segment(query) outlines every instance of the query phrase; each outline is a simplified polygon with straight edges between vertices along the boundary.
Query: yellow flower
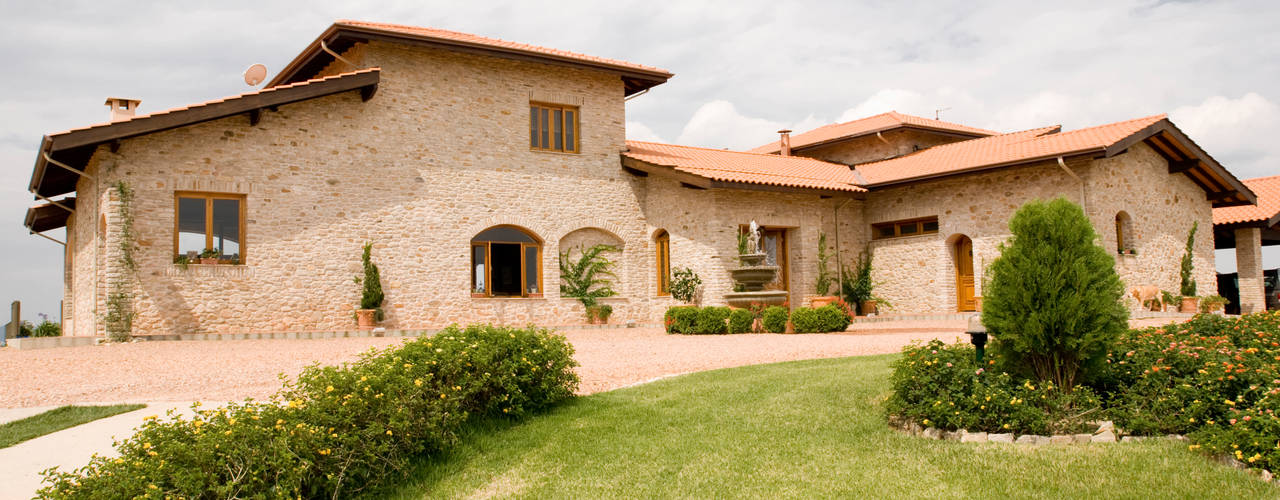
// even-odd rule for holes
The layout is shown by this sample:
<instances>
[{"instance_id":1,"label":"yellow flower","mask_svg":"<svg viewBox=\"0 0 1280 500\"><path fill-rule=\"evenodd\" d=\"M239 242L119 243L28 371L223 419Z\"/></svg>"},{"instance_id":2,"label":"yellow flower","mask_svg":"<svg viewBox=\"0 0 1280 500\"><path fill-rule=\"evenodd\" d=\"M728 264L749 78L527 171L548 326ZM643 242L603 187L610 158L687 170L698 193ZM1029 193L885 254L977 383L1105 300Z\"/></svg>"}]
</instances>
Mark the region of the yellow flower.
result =
<instances>
[{"instance_id":1,"label":"yellow flower","mask_svg":"<svg viewBox=\"0 0 1280 500\"><path fill-rule=\"evenodd\" d=\"M1003 424L1002 428L1005 429L1009 429L1010 427L1010 425L1006 423L1007 424Z\"/></svg>"},{"instance_id":2,"label":"yellow flower","mask_svg":"<svg viewBox=\"0 0 1280 500\"><path fill-rule=\"evenodd\" d=\"M157 456L158 454L157 452L153 451L149 451L146 453L150 456Z\"/></svg>"},{"instance_id":3,"label":"yellow flower","mask_svg":"<svg viewBox=\"0 0 1280 500\"><path fill-rule=\"evenodd\" d=\"M143 447L145 449L150 449L152 446L150 442L144 442Z\"/></svg>"},{"instance_id":4,"label":"yellow flower","mask_svg":"<svg viewBox=\"0 0 1280 500\"><path fill-rule=\"evenodd\" d=\"M445 399L446 397L446 395L442 393L441 395L440 393L440 397L441 399Z\"/></svg>"},{"instance_id":5,"label":"yellow flower","mask_svg":"<svg viewBox=\"0 0 1280 500\"><path fill-rule=\"evenodd\" d=\"M1193 423L1197 420L1193 417L1192 417L1187 420L1191 423Z\"/></svg>"},{"instance_id":6,"label":"yellow flower","mask_svg":"<svg viewBox=\"0 0 1280 500\"><path fill-rule=\"evenodd\" d=\"M421 386L423 382L422 381L421 379L415 379L414 384L417 386Z\"/></svg>"},{"instance_id":7,"label":"yellow flower","mask_svg":"<svg viewBox=\"0 0 1280 500\"><path fill-rule=\"evenodd\" d=\"M198 428L205 424L204 423L204 422L199 420L195 420L194 422L193 420L193 425Z\"/></svg>"},{"instance_id":8,"label":"yellow flower","mask_svg":"<svg viewBox=\"0 0 1280 500\"><path fill-rule=\"evenodd\" d=\"M333 386L331 384L329 387L328 385L325 391L326 393L331 392L334 390L335 390Z\"/></svg>"},{"instance_id":9,"label":"yellow flower","mask_svg":"<svg viewBox=\"0 0 1280 500\"><path fill-rule=\"evenodd\" d=\"M386 433L386 435L390 436L394 434L392 432L391 430L387 430Z\"/></svg>"},{"instance_id":10,"label":"yellow flower","mask_svg":"<svg viewBox=\"0 0 1280 500\"><path fill-rule=\"evenodd\" d=\"M1193 451L1199 449L1200 447L1201 446L1197 444L1193 444L1188 446L1188 449Z\"/></svg>"},{"instance_id":11,"label":"yellow flower","mask_svg":"<svg viewBox=\"0 0 1280 500\"><path fill-rule=\"evenodd\" d=\"M236 420L235 418L230 418L227 422L231 425L235 425L237 421Z\"/></svg>"},{"instance_id":12,"label":"yellow flower","mask_svg":"<svg viewBox=\"0 0 1280 500\"><path fill-rule=\"evenodd\" d=\"M230 430L228 430L224 432L224 435L228 435L228 436L232 434L232 431Z\"/></svg>"},{"instance_id":13,"label":"yellow flower","mask_svg":"<svg viewBox=\"0 0 1280 500\"><path fill-rule=\"evenodd\" d=\"M331 450L327 448L325 449L320 450L317 452L321 455L329 455L331 452Z\"/></svg>"}]
</instances>

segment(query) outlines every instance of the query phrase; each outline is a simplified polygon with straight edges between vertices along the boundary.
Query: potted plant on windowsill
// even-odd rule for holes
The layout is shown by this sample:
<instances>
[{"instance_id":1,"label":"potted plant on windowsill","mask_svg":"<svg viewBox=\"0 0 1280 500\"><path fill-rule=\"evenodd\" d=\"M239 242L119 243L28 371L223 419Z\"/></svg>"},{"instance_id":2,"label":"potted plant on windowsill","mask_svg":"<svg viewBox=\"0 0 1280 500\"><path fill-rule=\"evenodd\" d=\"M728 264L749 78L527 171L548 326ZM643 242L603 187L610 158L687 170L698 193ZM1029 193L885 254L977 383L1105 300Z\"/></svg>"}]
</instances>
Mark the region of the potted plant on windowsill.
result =
<instances>
[{"instance_id":1,"label":"potted plant on windowsill","mask_svg":"<svg viewBox=\"0 0 1280 500\"><path fill-rule=\"evenodd\" d=\"M381 308L385 297L381 287L380 278L380 272L371 259L372 242L364 244L362 256L363 277L358 276L354 278L355 282L362 286L362 292L360 306L355 312L358 328L362 330L370 330L374 328L377 322L383 319L384 314Z\"/></svg>"},{"instance_id":2,"label":"potted plant on windowsill","mask_svg":"<svg viewBox=\"0 0 1280 500\"><path fill-rule=\"evenodd\" d=\"M815 284L815 292L817 296L810 298L812 308L817 308L834 303L839 298L829 294L831 286L835 280L835 277L829 268L829 255L827 252L827 240L825 232L820 232L819 236L817 256L817 274Z\"/></svg>"},{"instance_id":3,"label":"potted plant on windowsill","mask_svg":"<svg viewBox=\"0 0 1280 500\"><path fill-rule=\"evenodd\" d=\"M215 265L219 263L220 251L216 249L206 249L199 254L199 263L202 265Z\"/></svg>"}]
</instances>

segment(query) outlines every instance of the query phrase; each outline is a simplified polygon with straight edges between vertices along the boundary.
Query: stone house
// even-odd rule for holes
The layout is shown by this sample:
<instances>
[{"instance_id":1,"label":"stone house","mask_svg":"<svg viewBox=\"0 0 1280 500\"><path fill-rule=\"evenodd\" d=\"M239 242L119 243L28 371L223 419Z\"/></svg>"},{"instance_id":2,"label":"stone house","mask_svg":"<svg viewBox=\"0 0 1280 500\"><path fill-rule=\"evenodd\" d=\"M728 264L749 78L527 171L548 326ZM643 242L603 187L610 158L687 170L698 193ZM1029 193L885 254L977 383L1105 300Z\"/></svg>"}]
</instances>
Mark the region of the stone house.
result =
<instances>
[{"instance_id":1,"label":"stone house","mask_svg":"<svg viewBox=\"0 0 1280 500\"><path fill-rule=\"evenodd\" d=\"M1127 283L1173 287L1186 233L1194 221L1206 229L1194 248L1198 281L1213 283L1212 208L1254 204L1255 195L1162 115L1067 132L1051 127L1007 134L896 113L822 127L746 153L625 140L625 101L673 76L663 69L442 30L342 20L329 27L261 90L143 115L134 99L109 99L112 121L44 136L29 187L43 203L27 211L26 226L35 233L66 227L64 329L77 335L102 334L112 302L131 305L135 333L225 333L351 329L361 246L369 241L382 274L387 328L414 329L473 322L560 324L581 322L582 305L558 294L560 256L597 243L614 244L614 321L656 322L674 301L667 292L672 268L689 267L702 277L701 303L718 305L732 288L726 269L735 260L737 233L752 219L764 227L764 244L783 271L774 286L787 291L794 306L814 295L819 238L825 234L835 263L849 264L864 249L873 255L878 294L893 304L893 312L938 313L972 310L981 294L982 269L1006 234L1011 211L1029 199L1065 196L1084 205Z\"/></svg>"}]
</instances>

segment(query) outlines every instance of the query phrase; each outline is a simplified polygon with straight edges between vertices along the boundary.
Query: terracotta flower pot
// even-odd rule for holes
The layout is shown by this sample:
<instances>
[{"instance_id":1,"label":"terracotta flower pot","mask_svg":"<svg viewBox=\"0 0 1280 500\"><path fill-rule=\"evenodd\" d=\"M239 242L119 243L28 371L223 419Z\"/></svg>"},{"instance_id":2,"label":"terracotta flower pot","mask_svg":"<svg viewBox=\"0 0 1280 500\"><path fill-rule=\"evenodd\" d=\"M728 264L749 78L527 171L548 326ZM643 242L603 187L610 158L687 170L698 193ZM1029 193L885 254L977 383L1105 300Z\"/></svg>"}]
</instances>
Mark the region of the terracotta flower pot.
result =
<instances>
[{"instance_id":1,"label":"terracotta flower pot","mask_svg":"<svg viewBox=\"0 0 1280 500\"><path fill-rule=\"evenodd\" d=\"M358 328L362 330L372 330L376 325L375 316L376 310L372 309L360 309L356 311Z\"/></svg>"},{"instance_id":2,"label":"terracotta flower pot","mask_svg":"<svg viewBox=\"0 0 1280 500\"><path fill-rule=\"evenodd\" d=\"M864 316L868 316L877 312L877 307L878 303L874 300L869 300L860 302L860 310Z\"/></svg>"},{"instance_id":3,"label":"terracotta flower pot","mask_svg":"<svg viewBox=\"0 0 1280 500\"><path fill-rule=\"evenodd\" d=\"M203 265L215 265L219 263L219 259L215 257L210 258L200 258L199 263Z\"/></svg>"},{"instance_id":4,"label":"terracotta flower pot","mask_svg":"<svg viewBox=\"0 0 1280 500\"><path fill-rule=\"evenodd\" d=\"M1179 312L1186 313L1194 313L1198 312L1198 304L1199 300L1198 297L1183 297L1179 306Z\"/></svg>"},{"instance_id":5,"label":"terracotta flower pot","mask_svg":"<svg viewBox=\"0 0 1280 500\"><path fill-rule=\"evenodd\" d=\"M822 307L834 303L838 298L835 296L817 296L810 299L811 303L811 307L816 308Z\"/></svg>"}]
</instances>

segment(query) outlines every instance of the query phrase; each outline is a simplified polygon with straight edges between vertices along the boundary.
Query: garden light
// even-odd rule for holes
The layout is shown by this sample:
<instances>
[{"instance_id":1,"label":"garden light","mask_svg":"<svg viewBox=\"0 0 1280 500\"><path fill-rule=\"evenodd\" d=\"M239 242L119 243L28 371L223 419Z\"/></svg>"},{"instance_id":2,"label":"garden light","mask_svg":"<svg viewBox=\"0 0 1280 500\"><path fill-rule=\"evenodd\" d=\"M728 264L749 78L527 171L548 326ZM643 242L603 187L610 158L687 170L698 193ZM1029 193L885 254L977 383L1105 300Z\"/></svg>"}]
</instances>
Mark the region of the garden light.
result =
<instances>
[{"instance_id":1,"label":"garden light","mask_svg":"<svg viewBox=\"0 0 1280 500\"><path fill-rule=\"evenodd\" d=\"M971 336L971 343L976 347L976 361L980 366L984 358L984 348L988 338L987 329L981 319L981 312L970 317L966 331Z\"/></svg>"}]
</instances>

